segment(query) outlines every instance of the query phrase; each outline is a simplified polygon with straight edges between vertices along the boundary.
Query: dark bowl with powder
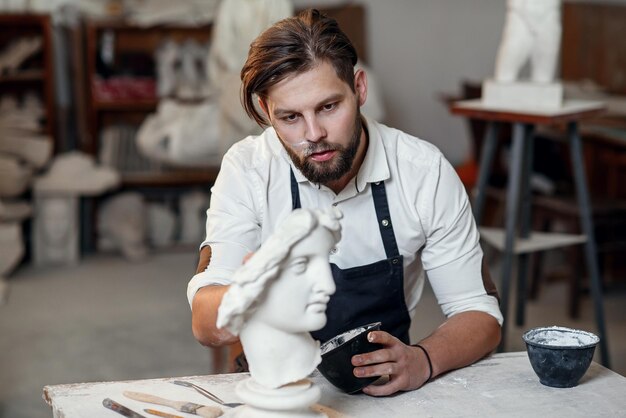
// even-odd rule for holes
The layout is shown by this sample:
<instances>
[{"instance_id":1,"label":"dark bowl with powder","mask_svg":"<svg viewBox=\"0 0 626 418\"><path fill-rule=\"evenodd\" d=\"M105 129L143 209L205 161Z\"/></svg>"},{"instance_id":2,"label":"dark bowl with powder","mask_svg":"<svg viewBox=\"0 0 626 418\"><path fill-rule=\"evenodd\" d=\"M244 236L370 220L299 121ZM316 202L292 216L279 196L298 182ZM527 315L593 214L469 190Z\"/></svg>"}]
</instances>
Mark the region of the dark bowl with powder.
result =
<instances>
[{"instance_id":1,"label":"dark bowl with powder","mask_svg":"<svg viewBox=\"0 0 626 418\"><path fill-rule=\"evenodd\" d=\"M543 385L559 388L568 388L576 386L587 370L592 360L596 346L599 341L599 337L590 332L562 327L555 326L549 327L534 328L524 333L522 337L526 344L528 356L533 369Z\"/></svg>"},{"instance_id":2,"label":"dark bowl with powder","mask_svg":"<svg viewBox=\"0 0 626 418\"><path fill-rule=\"evenodd\" d=\"M332 338L321 346L322 360L318 367L321 374L332 384L343 391L349 393L355 393L377 380L379 377L358 378L353 373L354 367L351 363L352 356L373 351L383 347L379 344L375 344L368 341L367 336L370 331L379 330L381 325L380 321L352 329Z\"/></svg>"}]
</instances>

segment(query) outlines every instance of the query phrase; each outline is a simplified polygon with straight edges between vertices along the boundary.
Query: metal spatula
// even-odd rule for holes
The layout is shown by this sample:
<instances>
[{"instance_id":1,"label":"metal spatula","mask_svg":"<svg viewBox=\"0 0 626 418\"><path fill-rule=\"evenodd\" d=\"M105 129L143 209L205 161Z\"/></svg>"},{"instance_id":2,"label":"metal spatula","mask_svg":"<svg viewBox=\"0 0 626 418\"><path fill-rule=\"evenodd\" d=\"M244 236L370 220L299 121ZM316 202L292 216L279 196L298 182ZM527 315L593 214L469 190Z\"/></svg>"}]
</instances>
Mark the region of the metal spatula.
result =
<instances>
[{"instance_id":1,"label":"metal spatula","mask_svg":"<svg viewBox=\"0 0 626 418\"><path fill-rule=\"evenodd\" d=\"M183 386L192 388L206 397L211 400L221 405L233 408L244 404L240 403L229 403L225 402L215 395L203 388L193 383L184 381L177 380L172 382L172 383Z\"/></svg>"}]
</instances>

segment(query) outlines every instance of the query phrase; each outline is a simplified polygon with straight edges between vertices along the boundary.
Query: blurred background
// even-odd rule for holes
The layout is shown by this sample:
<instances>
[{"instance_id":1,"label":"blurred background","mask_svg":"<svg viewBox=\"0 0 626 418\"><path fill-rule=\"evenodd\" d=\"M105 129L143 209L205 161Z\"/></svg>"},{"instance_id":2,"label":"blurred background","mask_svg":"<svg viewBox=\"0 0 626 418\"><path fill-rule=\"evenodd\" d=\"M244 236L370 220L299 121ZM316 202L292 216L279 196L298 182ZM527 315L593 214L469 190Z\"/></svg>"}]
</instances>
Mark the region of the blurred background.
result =
<instances>
[{"instance_id":1,"label":"blurred background","mask_svg":"<svg viewBox=\"0 0 626 418\"><path fill-rule=\"evenodd\" d=\"M192 337L185 285L195 272L211 190L223 153L236 141L260 131L242 111L239 100L239 72L251 40L273 22L308 7L317 7L336 18L357 48L371 88L364 114L437 145L456 168L470 195L475 185L485 123L450 114L449 106L457 100L480 98L482 82L492 77L507 8L505 0L280 1L276 0L0 0L0 417L42 418L53 414L41 396L45 385L209 374L228 371L225 352L201 347ZM589 186L601 276L611 369L625 376L626 370L626 131L626 0L604 1L563 1L561 50L557 72L567 99L602 100L608 109L602 115L581 123L587 180ZM505 351L525 350L520 334L534 326L563 325L596 332L594 310L580 245L538 254L532 259L525 318L522 325L510 318ZM579 232L567 144L558 139L562 125L538 131L532 177L534 227L549 232ZM502 226L504 219L504 198L509 160L508 126L502 128L496 162L490 176L484 225ZM411 329L413 340L426 336L440 324L444 317L428 287ZM484 248L494 281L499 284L500 253L485 243Z\"/></svg>"}]
</instances>

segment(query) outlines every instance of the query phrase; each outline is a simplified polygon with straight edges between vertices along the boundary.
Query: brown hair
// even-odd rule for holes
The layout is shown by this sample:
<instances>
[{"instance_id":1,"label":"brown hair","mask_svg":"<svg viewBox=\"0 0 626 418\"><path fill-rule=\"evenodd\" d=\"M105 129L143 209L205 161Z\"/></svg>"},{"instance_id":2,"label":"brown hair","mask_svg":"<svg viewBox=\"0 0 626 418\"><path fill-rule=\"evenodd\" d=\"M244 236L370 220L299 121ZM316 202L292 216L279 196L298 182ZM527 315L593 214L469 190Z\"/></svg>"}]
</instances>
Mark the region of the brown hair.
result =
<instances>
[{"instance_id":1,"label":"brown hair","mask_svg":"<svg viewBox=\"0 0 626 418\"><path fill-rule=\"evenodd\" d=\"M296 16L281 20L266 30L252 42L246 62L241 70L242 90L242 103L247 114L262 126L270 124L254 105L254 93L264 100L269 88L291 75L303 73L313 68L321 61L328 61L334 68L338 77L354 90L354 66L358 59L356 50L346 35L339 27L336 21L315 9L307 9Z\"/></svg>"}]
</instances>

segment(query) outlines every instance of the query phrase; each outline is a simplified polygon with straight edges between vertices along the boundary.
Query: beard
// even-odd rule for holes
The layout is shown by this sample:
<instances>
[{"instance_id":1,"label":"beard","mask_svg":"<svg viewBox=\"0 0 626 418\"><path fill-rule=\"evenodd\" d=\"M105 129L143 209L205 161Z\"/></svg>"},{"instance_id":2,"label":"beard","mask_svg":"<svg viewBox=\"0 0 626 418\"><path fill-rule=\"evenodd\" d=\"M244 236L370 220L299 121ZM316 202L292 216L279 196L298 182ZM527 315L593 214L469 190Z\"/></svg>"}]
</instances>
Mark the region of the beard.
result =
<instances>
[{"instance_id":1,"label":"beard","mask_svg":"<svg viewBox=\"0 0 626 418\"><path fill-rule=\"evenodd\" d=\"M354 123L354 128L350 141L346 147L336 144L332 144L322 140L315 143L310 143L299 153L292 148L279 136L280 140L293 163L309 181L313 183L322 184L337 180L349 172L352 167L358 149L361 141L362 123L360 112L357 113ZM335 157L327 161L317 162L308 158L313 154L327 151L337 151Z\"/></svg>"}]
</instances>

